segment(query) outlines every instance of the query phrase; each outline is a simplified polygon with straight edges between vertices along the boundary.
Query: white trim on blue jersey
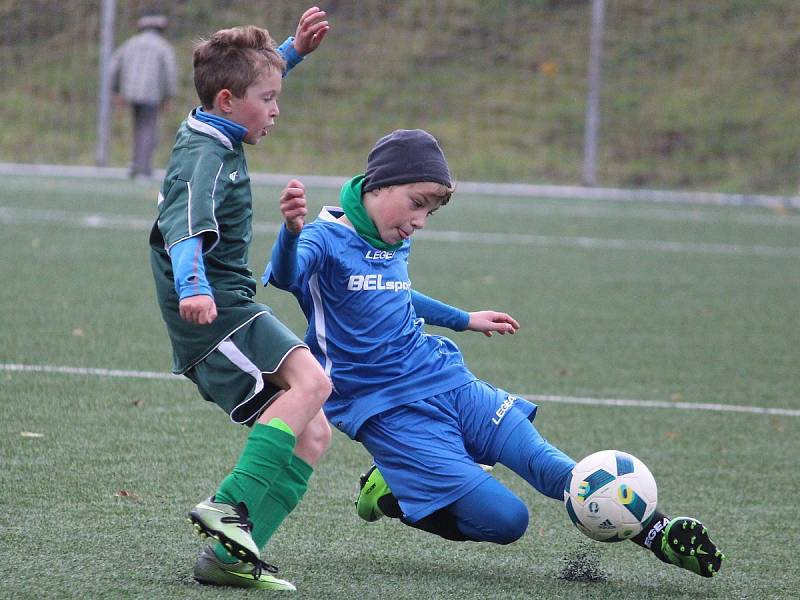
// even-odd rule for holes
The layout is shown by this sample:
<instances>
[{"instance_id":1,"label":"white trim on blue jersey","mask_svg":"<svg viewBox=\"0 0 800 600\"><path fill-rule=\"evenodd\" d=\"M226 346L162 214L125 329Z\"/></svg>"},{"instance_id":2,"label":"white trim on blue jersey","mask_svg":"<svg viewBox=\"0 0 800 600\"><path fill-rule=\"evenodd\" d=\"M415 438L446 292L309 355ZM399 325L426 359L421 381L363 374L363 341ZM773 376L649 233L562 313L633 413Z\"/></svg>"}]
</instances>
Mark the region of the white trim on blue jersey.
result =
<instances>
[{"instance_id":1,"label":"white trim on blue jersey","mask_svg":"<svg viewBox=\"0 0 800 600\"><path fill-rule=\"evenodd\" d=\"M323 365L325 373L330 376L332 366L332 362L327 353L327 348L325 324L323 305L318 282L318 276L315 272L309 279L309 290L313 301L314 309L314 328L316 332L316 340L320 353L324 358Z\"/></svg>"}]
</instances>

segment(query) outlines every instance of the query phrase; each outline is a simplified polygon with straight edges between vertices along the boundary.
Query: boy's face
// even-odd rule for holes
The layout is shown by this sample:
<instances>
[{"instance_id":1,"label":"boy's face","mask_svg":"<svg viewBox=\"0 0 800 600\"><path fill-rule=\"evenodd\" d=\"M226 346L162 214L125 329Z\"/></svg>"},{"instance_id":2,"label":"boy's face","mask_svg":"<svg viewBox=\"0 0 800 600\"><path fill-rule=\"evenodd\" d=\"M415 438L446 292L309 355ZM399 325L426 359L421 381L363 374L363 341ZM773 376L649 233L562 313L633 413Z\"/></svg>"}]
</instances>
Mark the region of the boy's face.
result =
<instances>
[{"instance_id":1,"label":"boy's face","mask_svg":"<svg viewBox=\"0 0 800 600\"><path fill-rule=\"evenodd\" d=\"M274 69L266 69L256 81L248 87L243 98L231 97L231 112L225 117L245 127L248 131L243 140L247 144L257 144L268 132L274 125L279 112L277 100L282 88L282 74Z\"/></svg>"},{"instance_id":2,"label":"boy's face","mask_svg":"<svg viewBox=\"0 0 800 600\"><path fill-rule=\"evenodd\" d=\"M410 237L416 230L425 227L427 218L441 206L443 200L442 193L445 187L440 184L431 182L421 182L409 184L391 186L375 190L374 194L364 195L364 205L368 214L375 224L382 240L388 244L395 244Z\"/></svg>"}]
</instances>

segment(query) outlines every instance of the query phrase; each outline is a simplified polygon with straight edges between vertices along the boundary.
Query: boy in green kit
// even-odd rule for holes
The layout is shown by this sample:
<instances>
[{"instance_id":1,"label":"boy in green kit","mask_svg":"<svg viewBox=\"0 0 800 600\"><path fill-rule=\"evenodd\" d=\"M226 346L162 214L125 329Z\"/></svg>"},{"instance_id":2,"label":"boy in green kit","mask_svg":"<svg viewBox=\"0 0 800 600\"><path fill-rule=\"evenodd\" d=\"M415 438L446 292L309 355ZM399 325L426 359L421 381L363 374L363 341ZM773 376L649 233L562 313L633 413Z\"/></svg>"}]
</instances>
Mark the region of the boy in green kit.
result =
<instances>
[{"instance_id":1,"label":"boy in green kit","mask_svg":"<svg viewBox=\"0 0 800 600\"><path fill-rule=\"evenodd\" d=\"M252 197L243 144L257 144L276 123L283 74L319 45L329 30L324 12L313 6L301 16L296 35L277 49L267 30L252 26L222 30L195 46L193 58L195 86L202 105L192 110L179 129L158 200L158 218L150 233L150 256L159 305L172 343L175 372L193 380L204 398L221 406L235 423L251 426L250 435L233 471L223 480L213 495L190 510L189 519L201 535L216 538L217 544L203 549L193 571L200 583L263 589L295 589L292 584L261 571L278 572L260 558L260 550L302 498L314 468L330 443L331 431L320 408L331 391L330 380L304 344L274 316L269 308L253 300L257 287L248 266L248 249L252 236Z\"/></svg>"}]
</instances>

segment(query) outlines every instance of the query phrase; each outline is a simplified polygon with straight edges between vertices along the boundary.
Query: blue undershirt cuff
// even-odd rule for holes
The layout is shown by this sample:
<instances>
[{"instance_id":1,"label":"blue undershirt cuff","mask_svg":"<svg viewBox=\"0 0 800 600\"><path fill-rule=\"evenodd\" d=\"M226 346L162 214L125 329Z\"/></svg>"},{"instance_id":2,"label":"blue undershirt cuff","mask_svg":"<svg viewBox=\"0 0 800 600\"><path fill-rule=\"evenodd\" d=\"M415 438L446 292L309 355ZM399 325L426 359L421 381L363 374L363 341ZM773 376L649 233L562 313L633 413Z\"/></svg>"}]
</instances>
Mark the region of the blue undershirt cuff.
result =
<instances>
[{"instance_id":1,"label":"blue undershirt cuff","mask_svg":"<svg viewBox=\"0 0 800 600\"><path fill-rule=\"evenodd\" d=\"M173 269L175 289L180 300L191 296L204 295L213 296L211 287L206 277L202 251L202 237L194 236L180 241L170 248L170 257Z\"/></svg>"},{"instance_id":2,"label":"blue undershirt cuff","mask_svg":"<svg viewBox=\"0 0 800 600\"><path fill-rule=\"evenodd\" d=\"M303 60L304 56L298 53L293 44L295 37L291 36L276 49L286 61L286 68L283 74L284 76L293 68Z\"/></svg>"}]
</instances>

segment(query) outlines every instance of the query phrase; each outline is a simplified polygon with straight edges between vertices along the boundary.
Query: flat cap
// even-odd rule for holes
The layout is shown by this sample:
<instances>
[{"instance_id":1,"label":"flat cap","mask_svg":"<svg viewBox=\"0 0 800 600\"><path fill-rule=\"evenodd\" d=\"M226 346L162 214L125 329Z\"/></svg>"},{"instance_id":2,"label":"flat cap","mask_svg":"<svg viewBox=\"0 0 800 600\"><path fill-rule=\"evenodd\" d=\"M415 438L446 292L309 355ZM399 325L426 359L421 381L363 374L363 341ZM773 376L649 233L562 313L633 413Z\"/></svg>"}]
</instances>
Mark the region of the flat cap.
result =
<instances>
[{"instance_id":1,"label":"flat cap","mask_svg":"<svg viewBox=\"0 0 800 600\"><path fill-rule=\"evenodd\" d=\"M144 15L138 19L137 24L138 29L154 28L163 30L167 27L168 19L165 15L155 14L147 14L149 15Z\"/></svg>"}]
</instances>

